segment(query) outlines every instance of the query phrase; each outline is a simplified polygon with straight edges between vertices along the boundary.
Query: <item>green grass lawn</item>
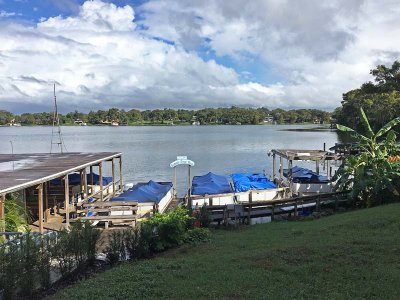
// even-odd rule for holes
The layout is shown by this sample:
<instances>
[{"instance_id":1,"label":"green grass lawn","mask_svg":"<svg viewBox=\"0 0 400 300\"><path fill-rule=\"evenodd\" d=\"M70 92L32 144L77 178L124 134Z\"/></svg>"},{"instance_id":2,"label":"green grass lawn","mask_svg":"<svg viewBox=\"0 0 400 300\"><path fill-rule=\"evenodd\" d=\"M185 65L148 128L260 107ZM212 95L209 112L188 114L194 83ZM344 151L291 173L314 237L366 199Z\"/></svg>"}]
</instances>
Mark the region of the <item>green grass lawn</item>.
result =
<instances>
[{"instance_id":1,"label":"green grass lawn","mask_svg":"<svg viewBox=\"0 0 400 300\"><path fill-rule=\"evenodd\" d=\"M251 226L235 231L217 230L212 235L212 240L208 243L181 247L154 259L139 262L125 263L55 294L51 299L141 299L145 298L192 299L198 298L235 299L383 299L400 299L400 203L380 207L339 214L313 221L281 222Z\"/></svg>"}]
</instances>

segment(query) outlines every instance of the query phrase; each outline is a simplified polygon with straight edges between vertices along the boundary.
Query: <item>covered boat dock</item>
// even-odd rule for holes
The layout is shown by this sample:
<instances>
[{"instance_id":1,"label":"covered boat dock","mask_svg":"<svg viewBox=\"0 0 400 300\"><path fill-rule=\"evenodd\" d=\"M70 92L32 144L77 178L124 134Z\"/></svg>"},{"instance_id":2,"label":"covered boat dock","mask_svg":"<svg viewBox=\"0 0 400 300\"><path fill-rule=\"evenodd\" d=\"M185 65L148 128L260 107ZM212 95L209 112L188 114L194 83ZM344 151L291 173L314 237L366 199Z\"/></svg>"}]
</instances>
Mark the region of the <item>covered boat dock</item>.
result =
<instances>
[{"instance_id":1,"label":"covered boat dock","mask_svg":"<svg viewBox=\"0 0 400 300\"><path fill-rule=\"evenodd\" d=\"M43 233L46 225L51 223L56 217L60 226L63 222L68 227L70 220L70 214L76 210L76 202L87 203L89 198L104 201L109 199L123 190L122 169L122 153L116 152L82 153L70 153L50 154L44 153L22 154L0 154L0 232L4 232L5 208L6 196L11 193L20 192L26 205L35 214L39 232ZM109 181L104 180L104 167L111 167L111 177ZM79 177L78 184L73 186L70 182L71 175ZM98 173L94 174L94 167ZM117 177L117 167L119 172Z\"/></svg>"},{"instance_id":2,"label":"covered boat dock","mask_svg":"<svg viewBox=\"0 0 400 300\"><path fill-rule=\"evenodd\" d=\"M291 177L291 170L293 166L293 161L314 161L316 169L317 174L321 173L320 172L320 163L323 162L327 164L327 174L330 178L332 175L330 163L332 161L342 160L342 155L327 151L323 150L313 150L291 149L272 149L271 151L273 159L273 179L277 178L277 155L279 158L279 178L282 179L283 178L284 166L283 159L287 159L287 165L289 172L289 182Z\"/></svg>"}]
</instances>

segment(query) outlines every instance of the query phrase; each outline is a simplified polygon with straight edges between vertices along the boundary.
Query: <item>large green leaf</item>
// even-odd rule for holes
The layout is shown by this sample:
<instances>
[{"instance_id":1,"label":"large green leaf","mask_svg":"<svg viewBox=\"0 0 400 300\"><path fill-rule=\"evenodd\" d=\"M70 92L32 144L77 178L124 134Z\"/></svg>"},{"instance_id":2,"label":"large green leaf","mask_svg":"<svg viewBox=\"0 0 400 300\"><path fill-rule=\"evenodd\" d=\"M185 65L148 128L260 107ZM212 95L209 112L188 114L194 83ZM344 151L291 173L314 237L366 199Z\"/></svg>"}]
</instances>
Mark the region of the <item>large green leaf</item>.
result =
<instances>
[{"instance_id":1,"label":"large green leaf","mask_svg":"<svg viewBox=\"0 0 400 300\"><path fill-rule=\"evenodd\" d=\"M400 117L397 117L386 124L377 132L375 136L378 137L379 137L385 134L389 131L394 127L399 124L400 124Z\"/></svg>"},{"instance_id":2,"label":"large green leaf","mask_svg":"<svg viewBox=\"0 0 400 300\"><path fill-rule=\"evenodd\" d=\"M365 141L369 141L370 139L360 134L353 129L349 127L343 125L337 124L337 129L343 132L350 132L354 134L355 136L361 140Z\"/></svg>"},{"instance_id":3,"label":"large green leaf","mask_svg":"<svg viewBox=\"0 0 400 300\"><path fill-rule=\"evenodd\" d=\"M374 136L374 132L373 132L368 120L368 119L362 107L360 109L361 116L361 120L364 125L365 126L367 130L367 134L369 138L372 138Z\"/></svg>"}]
</instances>

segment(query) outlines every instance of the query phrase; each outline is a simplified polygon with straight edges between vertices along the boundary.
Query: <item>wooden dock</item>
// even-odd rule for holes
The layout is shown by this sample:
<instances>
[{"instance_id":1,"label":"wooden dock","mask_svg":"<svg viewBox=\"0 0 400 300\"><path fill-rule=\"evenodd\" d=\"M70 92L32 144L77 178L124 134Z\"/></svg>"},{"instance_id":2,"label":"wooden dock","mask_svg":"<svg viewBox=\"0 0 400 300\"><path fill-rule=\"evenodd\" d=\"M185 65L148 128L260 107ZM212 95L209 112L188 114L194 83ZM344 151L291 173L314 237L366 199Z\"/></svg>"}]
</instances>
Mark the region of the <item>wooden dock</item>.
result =
<instances>
[{"instance_id":1,"label":"wooden dock","mask_svg":"<svg viewBox=\"0 0 400 300\"><path fill-rule=\"evenodd\" d=\"M349 191L344 192L324 193L322 194L310 195L277 200L252 202L228 205L208 206L206 207L210 214L211 221L221 223L221 222L228 223L228 219L250 224L251 218L270 217L272 222L277 215L291 215L295 217L298 216L301 211L312 208L315 212L320 212L322 207L331 206L336 210L339 206L345 202L348 202L347 196Z\"/></svg>"}]
</instances>

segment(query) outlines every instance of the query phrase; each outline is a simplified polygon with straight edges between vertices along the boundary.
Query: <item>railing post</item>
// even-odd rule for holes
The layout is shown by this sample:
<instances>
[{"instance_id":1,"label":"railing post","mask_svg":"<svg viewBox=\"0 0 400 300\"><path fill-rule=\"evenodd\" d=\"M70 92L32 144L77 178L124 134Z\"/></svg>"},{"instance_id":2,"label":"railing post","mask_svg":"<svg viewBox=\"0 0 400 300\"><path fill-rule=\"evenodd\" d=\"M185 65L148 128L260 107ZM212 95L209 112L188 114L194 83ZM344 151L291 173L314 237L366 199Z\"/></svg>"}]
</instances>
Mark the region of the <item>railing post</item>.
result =
<instances>
[{"instance_id":1,"label":"railing post","mask_svg":"<svg viewBox=\"0 0 400 300\"><path fill-rule=\"evenodd\" d=\"M112 163L112 181L113 193L114 195L116 191L115 178L115 166L114 159L113 157L111 161Z\"/></svg>"},{"instance_id":2,"label":"railing post","mask_svg":"<svg viewBox=\"0 0 400 300\"><path fill-rule=\"evenodd\" d=\"M120 191L123 191L123 180L122 165L122 155L118 158L120 158L119 160L119 164L120 180Z\"/></svg>"},{"instance_id":3,"label":"railing post","mask_svg":"<svg viewBox=\"0 0 400 300\"><path fill-rule=\"evenodd\" d=\"M100 201L103 201L103 177L102 162L100 162L99 165L99 176L100 192Z\"/></svg>"},{"instance_id":4,"label":"railing post","mask_svg":"<svg viewBox=\"0 0 400 300\"><path fill-rule=\"evenodd\" d=\"M38 211L39 221L38 219L39 231L42 235L44 231L43 222L43 216L44 218L43 209L43 183L37 187L38 193Z\"/></svg>"},{"instance_id":5,"label":"railing post","mask_svg":"<svg viewBox=\"0 0 400 300\"><path fill-rule=\"evenodd\" d=\"M252 224L250 222L251 217L252 201L252 193L250 190L249 195L249 199L248 214L248 225Z\"/></svg>"},{"instance_id":6,"label":"railing post","mask_svg":"<svg viewBox=\"0 0 400 300\"><path fill-rule=\"evenodd\" d=\"M65 200L64 205L65 209L66 225L69 226L69 182L68 173L64 178L64 184Z\"/></svg>"}]
</instances>

